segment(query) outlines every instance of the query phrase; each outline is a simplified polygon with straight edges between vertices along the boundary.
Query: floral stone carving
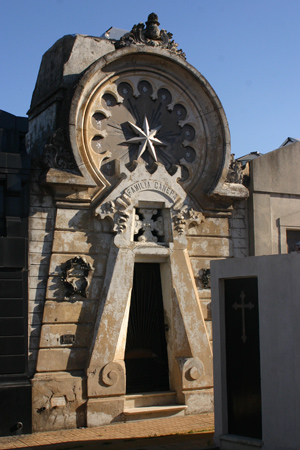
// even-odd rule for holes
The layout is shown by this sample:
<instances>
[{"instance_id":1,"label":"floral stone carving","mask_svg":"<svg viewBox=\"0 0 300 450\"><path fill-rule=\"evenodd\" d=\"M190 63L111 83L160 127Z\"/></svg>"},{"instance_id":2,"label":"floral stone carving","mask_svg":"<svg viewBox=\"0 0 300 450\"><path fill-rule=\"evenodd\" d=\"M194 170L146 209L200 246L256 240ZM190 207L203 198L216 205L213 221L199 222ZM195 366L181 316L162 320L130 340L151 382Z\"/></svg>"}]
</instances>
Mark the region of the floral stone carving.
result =
<instances>
[{"instance_id":1,"label":"floral stone carving","mask_svg":"<svg viewBox=\"0 0 300 450\"><path fill-rule=\"evenodd\" d=\"M89 263L88 263L81 257L76 256L63 264L62 269L62 280L65 290L65 298L69 298L75 294L79 294L83 297L87 298L87 293L88 287L90 283L90 277L92 269Z\"/></svg>"},{"instance_id":2,"label":"floral stone carving","mask_svg":"<svg viewBox=\"0 0 300 450\"><path fill-rule=\"evenodd\" d=\"M43 165L49 168L54 168L62 170L71 171L79 175L79 172L72 153L72 150L68 148L67 140L63 129L59 127L53 134L50 138L50 142L47 144L45 146L43 157Z\"/></svg>"},{"instance_id":3,"label":"floral stone carving","mask_svg":"<svg viewBox=\"0 0 300 450\"><path fill-rule=\"evenodd\" d=\"M236 155L232 154L231 153L231 158L229 167L226 181L230 183L234 183L241 184L243 183L243 174L242 163L239 161L235 160L234 156Z\"/></svg>"},{"instance_id":4,"label":"floral stone carving","mask_svg":"<svg viewBox=\"0 0 300 450\"><path fill-rule=\"evenodd\" d=\"M203 287L204 288L206 289L210 287L210 269L202 269L202 274L201 279Z\"/></svg>"},{"instance_id":5,"label":"floral stone carving","mask_svg":"<svg viewBox=\"0 0 300 450\"><path fill-rule=\"evenodd\" d=\"M160 23L158 21L158 17L155 13L151 13L148 17L148 21L146 23L146 28L143 22L133 26L132 30L124 35L121 39L115 42L116 49L132 45L147 45L153 47L159 46L166 49L170 50L175 53L179 56L185 59L185 54L180 48L178 51L178 45L172 40L173 34L163 29L161 31L159 28Z\"/></svg>"}]
</instances>

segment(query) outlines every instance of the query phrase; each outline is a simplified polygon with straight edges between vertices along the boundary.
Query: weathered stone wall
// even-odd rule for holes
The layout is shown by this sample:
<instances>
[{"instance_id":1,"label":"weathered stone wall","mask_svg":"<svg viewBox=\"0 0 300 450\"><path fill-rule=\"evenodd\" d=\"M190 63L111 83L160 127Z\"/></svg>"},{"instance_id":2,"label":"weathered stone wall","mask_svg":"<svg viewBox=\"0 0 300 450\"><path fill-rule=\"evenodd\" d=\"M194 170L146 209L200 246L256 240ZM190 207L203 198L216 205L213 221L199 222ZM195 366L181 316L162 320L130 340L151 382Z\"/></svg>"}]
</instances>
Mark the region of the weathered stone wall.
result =
<instances>
[{"instance_id":1,"label":"weathered stone wall","mask_svg":"<svg viewBox=\"0 0 300 450\"><path fill-rule=\"evenodd\" d=\"M232 241L232 248L230 256L239 258L249 256L248 233L248 221L247 204L246 200L233 204L233 212L231 217L229 221L230 233Z\"/></svg>"},{"instance_id":2,"label":"weathered stone wall","mask_svg":"<svg viewBox=\"0 0 300 450\"><path fill-rule=\"evenodd\" d=\"M85 419L86 385L85 370L98 308L102 308L99 303L107 262L107 258L114 234L108 221L95 217L92 209L54 208L51 196L33 183L34 192L31 221L30 242L30 277L32 312L30 318L31 334L30 338L31 352L31 372L37 371L34 393L35 412L49 405L39 417L37 428L72 427L78 420L75 409L81 407L80 424L85 425ZM203 278L203 269L209 269L211 260L232 257L234 247L230 233L230 223L236 219L229 216L217 217L206 217L204 222L190 229L187 234L189 255L195 279L199 299L209 340L212 341L210 283L206 284ZM71 300L65 298L65 291L62 280L62 268L66 262L77 256L84 257L93 269L92 276L87 298L83 298L79 295ZM75 383L71 391L76 393L76 401L63 400L62 389L69 389L71 380ZM51 372L56 372L50 391L46 380L42 375ZM75 343L62 344L61 338L65 335L75 335ZM244 208L237 208L239 221L244 213ZM52 403L61 401L63 405L53 409ZM37 347L40 347L38 363L36 367ZM75 370L77 377L70 376ZM235 222L243 230L240 222Z\"/></svg>"},{"instance_id":3,"label":"weathered stone wall","mask_svg":"<svg viewBox=\"0 0 300 450\"><path fill-rule=\"evenodd\" d=\"M31 298L38 299L30 302L34 311L30 318L31 372L36 372L33 390L33 430L60 428L69 428L86 425L86 379L84 371L89 353L96 314L99 307L99 302L106 266L106 262L112 235L108 231L108 223L92 216L92 211L88 209L57 209L53 207L37 206L32 208L31 228L31 239L30 274ZM77 294L68 299L65 295L65 289L62 279L62 269L65 263L76 256L82 257L93 269L90 284L86 298ZM56 373L49 384L49 372ZM49 236L49 240L43 240L43 236ZM45 205L45 200L38 205ZM35 244L39 238L39 245ZM66 336L67 342L63 341ZM71 337L71 342L67 340Z\"/></svg>"},{"instance_id":4,"label":"weathered stone wall","mask_svg":"<svg viewBox=\"0 0 300 450\"><path fill-rule=\"evenodd\" d=\"M29 228L29 247L28 264L29 268L28 291L29 304L28 309L29 313L28 317L29 325L29 375L35 374L37 356L39 345L42 318L45 301L45 297L47 285L49 266L52 248L56 210L53 203L53 197L42 188L39 185L40 170L33 169L31 174L30 193Z\"/></svg>"},{"instance_id":5,"label":"weathered stone wall","mask_svg":"<svg viewBox=\"0 0 300 450\"><path fill-rule=\"evenodd\" d=\"M203 269L210 269L211 261L221 259L236 257L238 258L248 256L248 235L247 212L247 202L243 201L234 204L232 213L225 217L208 217L205 222L189 230L188 235L188 250L198 291L199 298L207 329L210 341L213 339L212 333L211 310L211 298L210 281L206 287Z\"/></svg>"},{"instance_id":6,"label":"weathered stone wall","mask_svg":"<svg viewBox=\"0 0 300 450\"><path fill-rule=\"evenodd\" d=\"M210 281L207 286L203 278L204 273L202 269L210 269L210 260L230 257L231 242L229 228L229 221L227 217L209 217L201 224L196 227L190 229L188 233L188 250L198 291L200 303L210 341L212 341L211 310L211 300Z\"/></svg>"},{"instance_id":7,"label":"weathered stone wall","mask_svg":"<svg viewBox=\"0 0 300 450\"><path fill-rule=\"evenodd\" d=\"M85 366L93 327L102 287L106 266L106 261L113 235L105 230L105 221L101 222L91 215L91 210L58 209L57 211L52 252L46 294L46 298L40 344L39 360L37 368L37 372L83 370ZM82 257L94 268L86 299L80 295L72 296L71 300L65 297L65 290L62 279L62 268L65 263L77 256ZM75 335L75 342L71 344L63 344L60 337L64 335Z\"/></svg>"}]
</instances>

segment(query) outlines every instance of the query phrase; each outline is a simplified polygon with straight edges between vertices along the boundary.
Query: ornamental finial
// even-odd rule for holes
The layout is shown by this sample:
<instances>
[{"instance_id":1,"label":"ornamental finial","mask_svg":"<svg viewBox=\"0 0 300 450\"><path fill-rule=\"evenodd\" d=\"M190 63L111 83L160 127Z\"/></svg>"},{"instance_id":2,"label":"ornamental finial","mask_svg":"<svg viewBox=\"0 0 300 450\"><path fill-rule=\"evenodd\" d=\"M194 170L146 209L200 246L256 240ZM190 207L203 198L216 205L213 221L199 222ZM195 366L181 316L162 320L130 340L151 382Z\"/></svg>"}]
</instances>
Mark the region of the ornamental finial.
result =
<instances>
[{"instance_id":1,"label":"ornamental finial","mask_svg":"<svg viewBox=\"0 0 300 450\"><path fill-rule=\"evenodd\" d=\"M146 22L145 37L149 39L159 40L160 38L160 31L159 27L160 23L158 22L158 18L157 14L153 13L151 13L148 17L148 21Z\"/></svg>"}]
</instances>

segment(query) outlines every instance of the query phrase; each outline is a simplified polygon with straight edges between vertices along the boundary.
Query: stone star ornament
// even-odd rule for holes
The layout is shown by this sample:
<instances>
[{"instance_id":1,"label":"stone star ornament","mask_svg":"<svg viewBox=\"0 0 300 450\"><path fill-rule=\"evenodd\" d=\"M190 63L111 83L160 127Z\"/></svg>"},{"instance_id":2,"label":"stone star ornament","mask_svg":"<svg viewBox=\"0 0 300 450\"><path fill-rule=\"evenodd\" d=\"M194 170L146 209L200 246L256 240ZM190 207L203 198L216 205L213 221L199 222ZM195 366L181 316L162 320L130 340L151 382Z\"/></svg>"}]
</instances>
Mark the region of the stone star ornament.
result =
<instances>
[{"instance_id":1,"label":"stone star ornament","mask_svg":"<svg viewBox=\"0 0 300 450\"><path fill-rule=\"evenodd\" d=\"M168 145L155 137L161 126L158 127L151 130L150 129L147 117L145 115L143 125L143 129L132 123L128 121L129 124L133 130L138 136L126 140L126 143L139 143L141 144L139 148L138 155L137 159L139 159L146 150L148 150L154 160L157 161L157 157L155 149L155 145L165 146Z\"/></svg>"}]
</instances>

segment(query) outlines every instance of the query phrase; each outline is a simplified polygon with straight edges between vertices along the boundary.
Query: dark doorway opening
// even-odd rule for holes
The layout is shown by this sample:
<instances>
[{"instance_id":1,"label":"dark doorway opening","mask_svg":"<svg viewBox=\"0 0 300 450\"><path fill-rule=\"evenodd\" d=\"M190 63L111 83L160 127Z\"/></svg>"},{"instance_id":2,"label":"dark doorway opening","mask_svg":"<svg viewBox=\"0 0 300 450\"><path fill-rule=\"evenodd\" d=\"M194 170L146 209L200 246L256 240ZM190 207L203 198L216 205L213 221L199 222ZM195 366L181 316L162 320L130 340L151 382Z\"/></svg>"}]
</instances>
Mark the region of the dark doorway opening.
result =
<instances>
[{"instance_id":1,"label":"dark doorway opening","mask_svg":"<svg viewBox=\"0 0 300 450\"><path fill-rule=\"evenodd\" d=\"M259 327L258 292L257 278L225 279L225 312L226 334L226 364L227 386L228 430L229 434L233 434L260 439L262 438L261 397L260 364Z\"/></svg>"},{"instance_id":2,"label":"dark doorway opening","mask_svg":"<svg viewBox=\"0 0 300 450\"><path fill-rule=\"evenodd\" d=\"M160 266L156 263L135 263L131 301L125 355L126 377L126 393L131 394L140 392L169 391L169 381L167 347L165 334L164 315L161 283L160 270Z\"/></svg>"}]
</instances>

